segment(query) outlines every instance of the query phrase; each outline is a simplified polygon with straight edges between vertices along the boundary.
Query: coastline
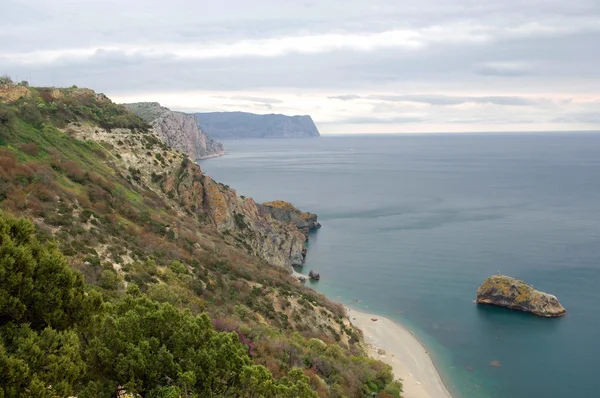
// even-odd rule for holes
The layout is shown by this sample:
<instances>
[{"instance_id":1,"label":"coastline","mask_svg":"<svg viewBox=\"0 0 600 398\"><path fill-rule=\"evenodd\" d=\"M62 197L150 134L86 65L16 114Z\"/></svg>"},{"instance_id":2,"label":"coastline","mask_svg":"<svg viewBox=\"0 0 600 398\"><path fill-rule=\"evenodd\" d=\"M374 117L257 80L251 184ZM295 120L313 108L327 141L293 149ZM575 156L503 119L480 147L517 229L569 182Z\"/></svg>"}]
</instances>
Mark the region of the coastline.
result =
<instances>
[{"instance_id":1,"label":"coastline","mask_svg":"<svg viewBox=\"0 0 600 398\"><path fill-rule=\"evenodd\" d=\"M371 357L382 361L390 365L396 378L401 380L403 384L403 398L452 398L443 381L433 361L425 347L414 335L411 331L397 323L385 317L362 312L346 306L347 315L352 324L363 332L364 341L368 344L368 352ZM371 321L374 317L378 321Z\"/></svg>"},{"instance_id":2,"label":"coastline","mask_svg":"<svg viewBox=\"0 0 600 398\"><path fill-rule=\"evenodd\" d=\"M215 153L209 155L203 156L197 159L196 160L196 161L201 160L215 158L219 157L224 156L227 154L224 150L223 152Z\"/></svg>"}]
</instances>

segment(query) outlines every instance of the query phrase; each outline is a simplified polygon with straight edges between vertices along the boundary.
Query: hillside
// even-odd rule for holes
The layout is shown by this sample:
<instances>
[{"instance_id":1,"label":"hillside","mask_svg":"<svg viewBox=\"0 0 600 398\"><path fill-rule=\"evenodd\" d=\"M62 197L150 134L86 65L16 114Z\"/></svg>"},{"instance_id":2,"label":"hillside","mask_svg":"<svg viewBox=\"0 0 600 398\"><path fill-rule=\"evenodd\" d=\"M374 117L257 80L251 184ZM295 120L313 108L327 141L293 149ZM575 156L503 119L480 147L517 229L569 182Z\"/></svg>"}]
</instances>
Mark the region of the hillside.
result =
<instances>
[{"instance_id":1,"label":"hillside","mask_svg":"<svg viewBox=\"0 0 600 398\"><path fill-rule=\"evenodd\" d=\"M202 130L199 126L197 119L192 115L179 112L175 112L154 102L140 102L142 103L123 104L128 108L153 127L156 134L169 146L184 153L190 158L195 160L223 155L224 151L222 144L216 141Z\"/></svg>"},{"instance_id":2,"label":"hillside","mask_svg":"<svg viewBox=\"0 0 600 398\"><path fill-rule=\"evenodd\" d=\"M203 130L212 136L217 139L240 138L293 138L316 137L320 135L316 126L310 116L289 116L277 114L260 115L256 114L241 112L213 112L209 113L195 113Z\"/></svg>"},{"instance_id":3,"label":"hillside","mask_svg":"<svg viewBox=\"0 0 600 398\"><path fill-rule=\"evenodd\" d=\"M118 386L146 397L178 396L283 397L399 396L401 390L387 365L366 357L360 333L351 326L342 308L290 277L291 265L303 263L306 235L291 223L281 224L249 198L239 197L233 189L209 178L188 156L168 146L147 122L102 95L87 89L30 88L8 84L0 87L0 368L5 377L0 396L48 396L111 397Z\"/></svg>"}]
</instances>

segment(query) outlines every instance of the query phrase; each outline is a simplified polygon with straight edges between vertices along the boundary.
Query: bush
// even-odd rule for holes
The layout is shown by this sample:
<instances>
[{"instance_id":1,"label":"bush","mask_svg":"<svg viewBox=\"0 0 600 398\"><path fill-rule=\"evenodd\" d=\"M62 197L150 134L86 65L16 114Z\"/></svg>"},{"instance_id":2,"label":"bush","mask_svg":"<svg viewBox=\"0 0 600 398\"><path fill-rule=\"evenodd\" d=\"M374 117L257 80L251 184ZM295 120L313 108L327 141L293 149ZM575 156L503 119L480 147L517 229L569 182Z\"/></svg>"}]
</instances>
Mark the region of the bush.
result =
<instances>
[{"instance_id":1,"label":"bush","mask_svg":"<svg viewBox=\"0 0 600 398\"><path fill-rule=\"evenodd\" d=\"M121 284L120 279L117 273L113 270L104 270L100 277L100 286L108 290L118 290Z\"/></svg>"},{"instance_id":2,"label":"bush","mask_svg":"<svg viewBox=\"0 0 600 398\"><path fill-rule=\"evenodd\" d=\"M38 155L39 151L37 144L33 143L27 143L22 145L21 148L23 151L24 152L29 155L34 156Z\"/></svg>"},{"instance_id":3,"label":"bush","mask_svg":"<svg viewBox=\"0 0 600 398\"><path fill-rule=\"evenodd\" d=\"M184 264L179 261L175 260L176 261L172 261L169 265L169 269L170 269L177 274L185 274L188 272L187 268Z\"/></svg>"},{"instance_id":4,"label":"bush","mask_svg":"<svg viewBox=\"0 0 600 398\"><path fill-rule=\"evenodd\" d=\"M0 105L0 126L11 126L14 122L15 118L15 114L13 110L6 106Z\"/></svg>"},{"instance_id":5,"label":"bush","mask_svg":"<svg viewBox=\"0 0 600 398\"><path fill-rule=\"evenodd\" d=\"M31 102L24 102L19 105L18 110L19 115L21 119L37 127L41 126L44 121L44 118L38 107L35 103Z\"/></svg>"},{"instance_id":6,"label":"bush","mask_svg":"<svg viewBox=\"0 0 600 398\"><path fill-rule=\"evenodd\" d=\"M4 75L0 77L0 84L3 85L9 84L13 84L13 81L11 77L7 75Z\"/></svg>"}]
</instances>

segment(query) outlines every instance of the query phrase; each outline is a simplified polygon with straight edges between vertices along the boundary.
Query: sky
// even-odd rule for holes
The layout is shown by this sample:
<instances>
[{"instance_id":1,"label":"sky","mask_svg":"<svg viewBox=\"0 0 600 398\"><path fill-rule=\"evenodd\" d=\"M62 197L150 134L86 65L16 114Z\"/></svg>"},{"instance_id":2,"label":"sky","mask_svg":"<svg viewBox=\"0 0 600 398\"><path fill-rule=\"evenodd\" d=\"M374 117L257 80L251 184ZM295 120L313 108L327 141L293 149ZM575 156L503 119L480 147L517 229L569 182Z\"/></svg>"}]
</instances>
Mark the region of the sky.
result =
<instances>
[{"instance_id":1,"label":"sky","mask_svg":"<svg viewBox=\"0 0 600 398\"><path fill-rule=\"evenodd\" d=\"M251 0L102 0L2 0L2 22L0 26L0 73L41 86L71 86L88 87L104 93L117 102L153 101L179 111L238 111L311 115L322 133L385 133L600 130L600 0Z\"/></svg>"}]
</instances>

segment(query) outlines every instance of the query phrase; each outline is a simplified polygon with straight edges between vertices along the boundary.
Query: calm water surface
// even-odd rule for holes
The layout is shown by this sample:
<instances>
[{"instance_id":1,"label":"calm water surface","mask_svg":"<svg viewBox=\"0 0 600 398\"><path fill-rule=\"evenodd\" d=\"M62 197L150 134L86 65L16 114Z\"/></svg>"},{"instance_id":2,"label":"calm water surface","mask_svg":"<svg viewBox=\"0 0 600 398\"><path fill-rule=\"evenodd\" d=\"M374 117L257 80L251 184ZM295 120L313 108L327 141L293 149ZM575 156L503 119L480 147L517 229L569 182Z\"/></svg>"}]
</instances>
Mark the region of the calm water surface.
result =
<instances>
[{"instance_id":1,"label":"calm water surface","mask_svg":"<svg viewBox=\"0 0 600 398\"><path fill-rule=\"evenodd\" d=\"M411 328L430 349L446 383L455 397L531 398L600 397L600 134L587 133L518 135L431 135L326 137L298 140L223 140L229 156L200 162L203 169L217 180L236 188L238 193L263 201L284 198L303 210L317 213L323 228L312 235L304 272L314 268L323 278L312 287L345 304L387 316ZM570 314L560 319L543 319L527 314L473 304L476 290L484 279L498 271L529 282L537 288L557 295ZM501 362L501 368L488 366L493 359Z\"/></svg>"}]
</instances>

